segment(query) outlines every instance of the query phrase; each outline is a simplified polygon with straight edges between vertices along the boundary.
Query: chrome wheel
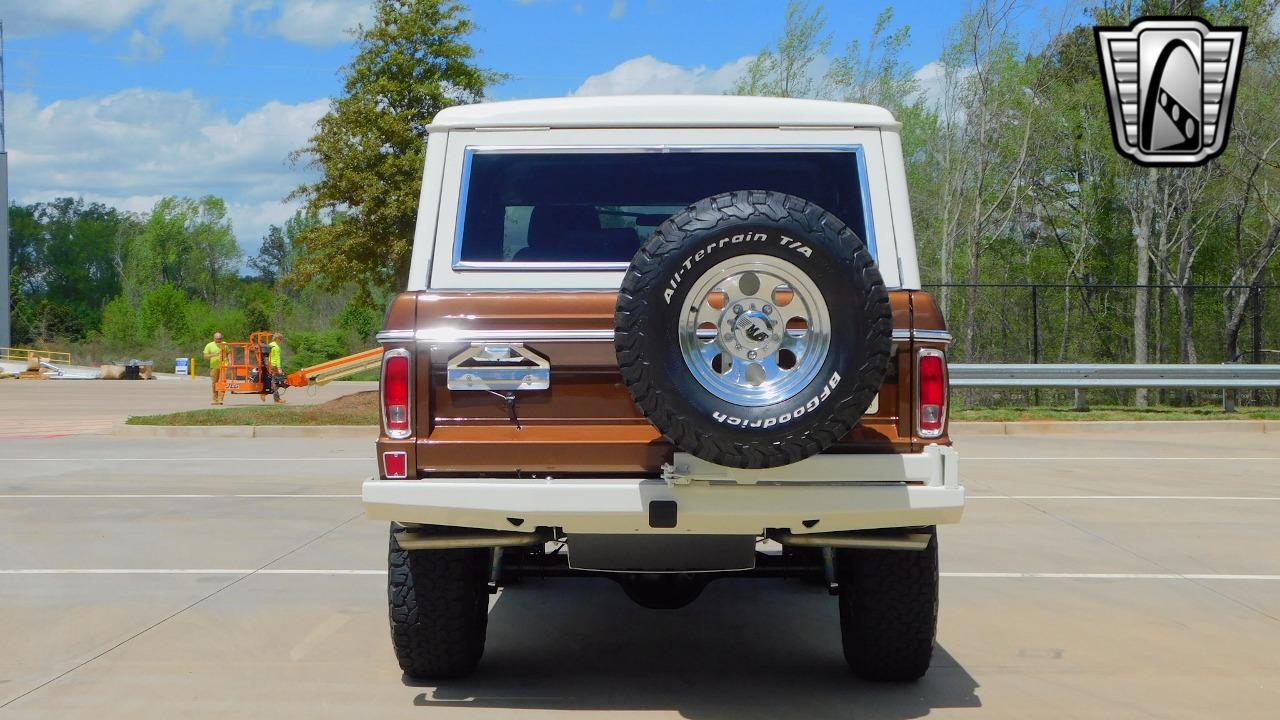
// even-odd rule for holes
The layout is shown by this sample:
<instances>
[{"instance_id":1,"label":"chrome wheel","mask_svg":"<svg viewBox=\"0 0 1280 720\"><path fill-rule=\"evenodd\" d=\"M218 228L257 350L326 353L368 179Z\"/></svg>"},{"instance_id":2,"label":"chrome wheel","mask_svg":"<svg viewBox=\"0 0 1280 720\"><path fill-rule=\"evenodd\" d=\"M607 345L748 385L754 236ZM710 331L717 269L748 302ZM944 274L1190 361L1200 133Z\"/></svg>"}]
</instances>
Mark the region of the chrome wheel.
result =
<instances>
[{"instance_id":1,"label":"chrome wheel","mask_svg":"<svg viewBox=\"0 0 1280 720\"><path fill-rule=\"evenodd\" d=\"M766 255L742 255L717 264L697 280L686 299L687 309L679 322L678 337L684 360L699 383L710 392L728 402L744 406L763 406L782 401L796 394L814 379L828 352L830 341L830 323L826 302L810 278L789 261Z\"/></svg>"}]
</instances>

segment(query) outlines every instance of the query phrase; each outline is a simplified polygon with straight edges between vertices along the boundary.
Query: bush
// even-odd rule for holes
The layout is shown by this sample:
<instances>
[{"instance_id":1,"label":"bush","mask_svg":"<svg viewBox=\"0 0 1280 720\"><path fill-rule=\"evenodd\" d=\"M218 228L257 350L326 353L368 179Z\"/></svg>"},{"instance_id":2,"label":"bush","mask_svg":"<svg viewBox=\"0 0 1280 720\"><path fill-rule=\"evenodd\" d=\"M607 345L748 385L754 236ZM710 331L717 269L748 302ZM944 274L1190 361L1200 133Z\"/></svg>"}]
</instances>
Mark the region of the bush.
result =
<instances>
[{"instance_id":1,"label":"bush","mask_svg":"<svg viewBox=\"0 0 1280 720\"><path fill-rule=\"evenodd\" d=\"M257 281L246 281L238 291L236 303L243 309L250 331L269 330L280 331L284 298L273 292L271 288Z\"/></svg>"},{"instance_id":2,"label":"bush","mask_svg":"<svg viewBox=\"0 0 1280 720\"><path fill-rule=\"evenodd\" d=\"M351 333L361 345L373 342L375 334L382 328L382 313L365 303L360 301L358 296L348 302L335 319L337 326Z\"/></svg>"},{"instance_id":3,"label":"bush","mask_svg":"<svg viewBox=\"0 0 1280 720\"><path fill-rule=\"evenodd\" d=\"M117 296L104 306L101 329L101 336L107 347L123 347L136 346L140 339L139 316L138 312L128 301L124 296Z\"/></svg>"},{"instance_id":4,"label":"bush","mask_svg":"<svg viewBox=\"0 0 1280 720\"><path fill-rule=\"evenodd\" d=\"M193 333L191 337L183 339L184 343L196 346L196 351L200 350L211 339L215 331L223 332L224 340L231 341L247 341L249 333L260 328L255 327L247 318L245 312L236 308L213 308L200 303L192 308L200 311L195 316L196 320L193 324Z\"/></svg>"},{"instance_id":5,"label":"bush","mask_svg":"<svg viewBox=\"0 0 1280 720\"><path fill-rule=\"evenodd\" d=\"M144 295L139 308L139 336L144 341L149 342L155 339L162 328L170 338L180 341L194 338L189 314L191 301L185 292L175 286L166 283L147 291Z\"/></svg>"},{"instance_id":6,"label":"bush","mask_svg":"<svg viewBox=\"0 0 1280 720\"><path fill-rule=\"evenodd\" d=\"M289 334L286 341L291 352L283 359L286 373L347 355L350 351L346 332L337 330L311 332L297 331Z\"/></svg>"}]
</instances>

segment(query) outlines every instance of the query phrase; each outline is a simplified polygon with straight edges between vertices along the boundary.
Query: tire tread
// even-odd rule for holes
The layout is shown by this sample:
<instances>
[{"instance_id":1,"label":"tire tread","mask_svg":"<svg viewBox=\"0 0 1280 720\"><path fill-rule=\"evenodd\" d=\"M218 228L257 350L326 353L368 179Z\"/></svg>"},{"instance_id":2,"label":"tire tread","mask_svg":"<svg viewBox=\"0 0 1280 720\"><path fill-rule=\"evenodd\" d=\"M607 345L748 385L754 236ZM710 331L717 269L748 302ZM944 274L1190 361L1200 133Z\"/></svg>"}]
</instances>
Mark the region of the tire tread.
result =
<instances>
[{"instance_id":1,"label":"tire tread","mask_svg":"<svg viewBox=\"0 0 1280 720\"><path fill-rule=\"evenodd\" d=\"M638 251L621 286L615 318L615 347L621 375L635 402L648 419L679 448L717 464L747 468L767 468L793 463L821 452L849 433L881 388L891 353L892 318L887 289L872 257L864 242L837 218L811 202L782 193L752 190L726 193L703 199L664 222ZM856 370L855 391L829 409L825 423L805 425L766 446L697 431L694 425L676 411L649 378L659 371L639 349L648 329L643 289L662 283L663 260L687 247L682 240L689 232L712 230L761 215L775 222L790 218L810 234L832 232L852 257L857 284L866 289L863 306L859 310L868 320L866 337L856 339L869 350L864 363Z\"/></svg>"},{"instance_id":2,"label":"tire tread","mask_svg":"<svg viewBox=\"0 0 1280 720\"><path fill-rule=\"evenodd\" d=\"M937 538L935 533L927 549L920 551L886 550L848 550L839 552L840 612L842 643L847 662L856 675L866 680L905 682L917 680L928 670L931 661L937 626L938 576Z\"/></svg>"},{"instance_id":3,"label":"tire tread","mask_svg":"<svg viewBox=\"0 0 1280 720\"><path fill-rule=\"evenodd\" d=\"M424 550L406 551L399 547L394 529L389 540L388 579L388 602L392 642L399 665L406 675L416 679L436 679L464 677L474 671L483 653L487 622L487 590L485 579L486 558L483 550Z\"/></svg>"}]
</instances>

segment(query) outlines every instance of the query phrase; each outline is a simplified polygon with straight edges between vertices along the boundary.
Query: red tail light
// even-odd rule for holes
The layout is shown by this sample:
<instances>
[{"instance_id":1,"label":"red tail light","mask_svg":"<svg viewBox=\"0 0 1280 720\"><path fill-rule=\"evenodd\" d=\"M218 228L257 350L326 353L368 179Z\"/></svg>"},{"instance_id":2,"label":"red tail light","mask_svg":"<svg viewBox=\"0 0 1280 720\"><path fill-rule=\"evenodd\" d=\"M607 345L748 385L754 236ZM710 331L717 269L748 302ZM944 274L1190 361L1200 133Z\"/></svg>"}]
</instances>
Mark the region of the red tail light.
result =
<instances>
[{"instance_id":1,"label":"red tail light","mask_svg":"<svg viewBox=\"0 0 1280 720\"><path fill-rule=\"evenodd\" d=\"M946 419L948 389L944 353L933 349L920 349L917 355L917 429L919 436L926 438L938 437L942 434Z\"/></svg>"},{"instance_id":2,"label":"red tail light","mask_svg":"<svg viewBox=\"0 0 1280 720\"><path fill-rule=\"evenodd\" d=\"M402 349L393 349L384 353L383 371L381 384L383 417L386 434L392 438L404 438L410 436L410 405L411 401L410 384L410 363L408 351Z\"/></svg>"},{"instance_id":3,"label":"red tail light","mask_svg":"<svg viewBox=\"0 0 1280 720\"><path fill-rule=\"evenodd\" d=\"M383 452L383 468L385 477L391 479L402 479L407 477L407 453L402 451Z\"/></svg>"}]
</instances>

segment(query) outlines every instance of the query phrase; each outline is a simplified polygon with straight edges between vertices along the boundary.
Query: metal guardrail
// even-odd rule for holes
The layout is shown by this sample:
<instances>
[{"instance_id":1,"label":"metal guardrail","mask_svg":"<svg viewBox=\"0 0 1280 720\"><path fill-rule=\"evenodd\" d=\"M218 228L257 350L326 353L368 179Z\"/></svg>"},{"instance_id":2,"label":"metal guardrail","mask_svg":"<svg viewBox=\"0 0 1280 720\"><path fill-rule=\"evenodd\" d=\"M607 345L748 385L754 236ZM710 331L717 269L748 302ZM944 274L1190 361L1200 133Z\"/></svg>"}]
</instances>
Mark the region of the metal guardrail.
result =
<instances>
[{"instance_id":1,"label":"metal guardrail","mask_svg":"<svg viewBox=\"0 0 1280 720\"><path fill-rule=\"evenodd\" d=\"M957 388L1063 388L1084 389L1117 388L1164 388L1257 389L1280 388L1280 365L1201 364L970 364L956 363L948 366L951 387Z\"/></svg>"}]
</instances>

